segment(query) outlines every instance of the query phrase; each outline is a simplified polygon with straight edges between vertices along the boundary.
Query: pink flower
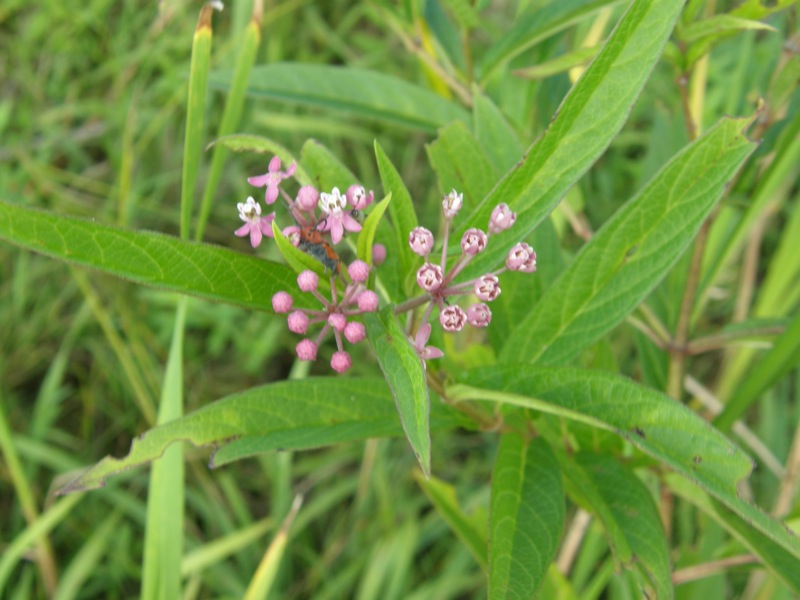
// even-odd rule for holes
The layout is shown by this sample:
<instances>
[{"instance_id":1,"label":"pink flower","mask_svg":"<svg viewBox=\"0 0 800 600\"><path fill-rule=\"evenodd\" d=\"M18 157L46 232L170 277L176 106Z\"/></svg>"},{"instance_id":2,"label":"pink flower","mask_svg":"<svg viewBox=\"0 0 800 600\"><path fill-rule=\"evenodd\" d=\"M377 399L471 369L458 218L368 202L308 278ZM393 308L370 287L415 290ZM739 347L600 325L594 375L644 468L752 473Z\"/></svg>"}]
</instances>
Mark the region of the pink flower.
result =
<instances>
[{"instance_id":1,"label":"pink flower","mask_svg":"<svg viewBox=\"0 0 800 600\"><path fill-rule=\"evenodd\" d=\"M445 307L440 313L439 316L440 323L445 330L451 332L460 331L464 326L467 321L467 315L459 306L455 305Z\"/></svg>"},{"instance_id":2,"label":"pink flower","mask_svg":"<svg viewBox=\"0 0 800 600\"><path fill-rule=\"evenodd\" d=\"M431 332L432 328L429 323L425 323L417 331L414 342L414 347L419 356L424 360L439 358L443 356L443 352L438 348L427 345Z\"/></svg>"},{"instance_id":3,"label":"pink flower","mask_svg":"<svg viewBox=\"0 0 800 600\"><path fill-rule=\"evenodd\" d=\"M493 301L498 297L501 291L498 278L492 274L487 274L476 279L474 285L474 294L482 301Z\"/></svg>"},{"instance_id":4,"label":"pink flower","mask_svg":"<svg viewBox=\"0 0 800 600\"><path fill-rule=\"evenodd\" d=\"M484 251L487 244L487 235L482 231L475 228L470 228L463 235L461 242L462 251L469 256L473 256Z\"/></svg>"},{"instance_id":5,"label":"pink flower","mask_svg":"<svg viewBox=\"0 0 800 600\"><path fill-rule=\"evenodd\" d=\"M467 321L474 327L487 327L491 321L491 310L486 304L478 303L469 307L467 311Z\"/></svg>"},{"instance_id":6,"label":"pink flower","mask_svg":"<svg viewBox=\"0 0 800 600\"><path fill-rule=\"evenodd\" d=\"M262 240L262 236L273 237L271 223L275 218L274 212L265 217L261 217L261 206L252 197L248 197L246 203L237 203L240 219L246 223L234 232L239 238L249 234L252 247L255 248L259 246Z\"/></svg>"},{"instance_id":7,"label":"pink flower","mask_svg":"<svg viewBox=\"0 0 800 600\"><path fill-rule=\"evenodd\" d=\"M443 198L442 204L443 214L446 220L450 221L456 216L463 206L463 194L459 194L453 189L448 195Z\"/></svg>"},{"instance_id":8,"label":"pink flower","mask_svg":"<svg viewBox=\"0 0 800 600\"><path fill-rule=\"evenodd\" d=\"M349 187L345 194L348 202L355 210L362 210L372 203L374 200L374 191L367 193L364 187L356 184Z\"/></svg>"},{"instance_id":9,"label":"pink flower","mask_svg":"<svg viewBox=\"0 0 800 600\"><path fill-rule=\"evenodd\" d=\"M349 370L352 365L352 360L349 354L345 351L338 351L333 354L331 361L331 367L340 374Z\"/></svg>"},{"instance_id":10,"label":"pink flower","mask_svg":"<svg viewBox=\"0 0 800 600\"><path fill-rule=\"evenodd\" d=\"M416 280L419 286L424 290L428 292L434 292L440 288L443 282L443 274L441 266L429 263L424 263L417 272Z\"/></svg>"},{"instance_id":11,"label":"pink flower","mask_svg":"<svg viewBox=\"0 0 800 600\"><path fill-rule=\"evenodd\" d=\"M296 163L293 161L289 168L285 172L280 171L281 161L279 157L275 156L270 161L267 173L259 176L254 176L247 179L248 183L256 187L262 187L266 186L265 201L267 205L274 203L277 198L279 191L279 185L282 180L291 177L294 173L296 169Z\"/></svg>"},{"instance_id":12,"label":"pink flower","mask_svg":"<svg viewBox=\"0 0 800 600\"><path fill-rule=\"evenodd\" d=\"M432 251L434 242L433 234L427 229L423 227L416 227L409 233L409 244L413 252L420 256L425 257Z\"/></svg>"},{"instance_id":13,"label":"pink flower","mask_svg":"<svg viewBox=\"0 0 800 600\"><path fill-rule=\"evenodd\" d=\"M283 313L287 313L291 310L293 303L293 299L291 295L284 291L279 291L272 298L272 305L275 312L279 314Z\"/></svg>"},{"instance_id":14,"label":"pink flower","mask_svg":"<svg viewBox=\"0 0 800 600\"><path fill-rule=\"evenodd\" d=\"M342 238L345 230L353 232L357 232L361 230L361 225L351 216L349 211L345 210L347 206L347 202L346 197L342 196L338 188L334 188L330 194L322 193L320 199L320 206L326 215L323 219L324 225L320 227L320 231L330 231L332 240L334 244L338 243Z\"/></svg>"},{"instance_id":15,"label":"pink flower","mask_svg":"<svg viewBox=\"0 0 800 600\"><path fill-rule=\"evenodd\" d=\"M318 347L311 339L302 339L296 346L296 352L299 359L303 361L312 361L316 360Z\"/></svg>"},{"instance_id":16,"label":"pink flower","mask_svg":"<svg viewBox=\"0 0 800 600\"><path fill-rule=\"evenodd\" d=\"M536 272L536 253L528 244L521 242L511 248L506 259L506 265L509 270L527 272Z\"/></svg>"},{"instance_id":17,"label":"pink flower","mask_svg":"<svg viewBox=\"0 0 800 600\"><path fill-rule=\"evenodd\" d=\"M495 234L510 228L515 223L517 216L509 208L507 204L501 203L493 209L489 223L489 232Z\"/></svg>"},{"instance_id":18,"label":"pink flower","mask_svg":"<svg viewBox=\"0 0 800 600\"><path fill-rule=\"evenodd\" d=\"M328 324L332 327L337 331L341 332L346 328L347 322L345 315L338 313L333 313L328 316Z\"/></svg>"}]
</instances>

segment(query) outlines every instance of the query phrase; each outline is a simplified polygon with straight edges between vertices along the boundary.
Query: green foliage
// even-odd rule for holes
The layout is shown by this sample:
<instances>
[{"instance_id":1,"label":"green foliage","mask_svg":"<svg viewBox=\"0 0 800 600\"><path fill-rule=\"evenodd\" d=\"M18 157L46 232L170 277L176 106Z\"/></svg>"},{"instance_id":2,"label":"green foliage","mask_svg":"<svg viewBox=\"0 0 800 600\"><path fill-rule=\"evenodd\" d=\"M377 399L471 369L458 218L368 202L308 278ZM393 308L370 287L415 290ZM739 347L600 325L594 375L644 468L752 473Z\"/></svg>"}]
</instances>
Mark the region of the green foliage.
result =
<instances>
[{"instance_id":1,"label":"green foliage","mask_svg":"<svg viewBox=\"0 0 800 600\"><path fill-rule=\"evenodd\" d=\"M800 221L796 3L577 0L500 3L451 0L353 2L237 3L217 14L167 1L151 7L91 0L80 5L8 3L0 12L0 52L9 59L0 115L0 468L1 589L9 598L176 597L453 598L789 598L800 594L798 348L800 341ZM365 326L368 343L354 344L325 311L362 293L318 260L324 244L305 253L281 232L289 225L313 226L322 237L332 216L310 219L284 207L302 185L344 191L357 182L383 200L348 216L362 223L335 248L343 267L355 257L372 264L374 242L389 250L363 285L381 298L375 313L340 313ZM489 326L448 333L439 325L438 311L473 303L471 278L502 269L509 249L522 240L537 250L537 273L502 272ZM245 180L264 171L272 155L298 168L273 205L272 235L256 250L235 236L237 202L264 194ZM272 309L271 297L283 290L313 319L306 337L317 344L317 362L295 360L298 338ZM438 263L445 252L465 295L422 295L414 278L422 261ZM513 228L490 236L485 250L464 264L460 242L468 228L483 229L499 202L517 213ZM437 243L424 260L409 247L409 232L420 225L432 231ZM464 208L448 227L442 218L441 197L454 189L464 194ZM321 275L317 294L297 292L297 273L309 269ZM433 325L427 348L442 349L443 358L420 358L421 324ZM344 348L352 359L350 373L335 376L327 367Z\"/></svg>"}]
</instances>

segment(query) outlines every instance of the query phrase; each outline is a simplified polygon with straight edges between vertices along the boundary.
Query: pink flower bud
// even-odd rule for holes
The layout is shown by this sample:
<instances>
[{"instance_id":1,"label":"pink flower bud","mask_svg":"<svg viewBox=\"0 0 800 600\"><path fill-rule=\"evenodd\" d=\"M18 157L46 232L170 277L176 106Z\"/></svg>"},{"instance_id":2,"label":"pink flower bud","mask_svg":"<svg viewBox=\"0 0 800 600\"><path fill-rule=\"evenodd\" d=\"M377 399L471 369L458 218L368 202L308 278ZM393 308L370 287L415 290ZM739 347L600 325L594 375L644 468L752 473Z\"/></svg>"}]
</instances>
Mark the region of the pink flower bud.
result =
<instances>
[{"instance_id":1,"label":"pink flower bud","mask_svg":"<svg viewBox=\"0 0 800 600\"><path fill-rule=\"evenodd\" d=\"M344 331L347 321L345 315L338 313L331 313L328 318L328 323L335 329L340 332Z\"/></svg>"},{"instance_id":2,"label":"pink flower bud","mask_svg":"<svg viewBox=\"0 0 800 600\"><path fill-rule=\"evenodd\" d=\"M299 189L296 199L296 206L301 210L305 212L311 213L317 208L319 199L319 192L313 186L305 185Z\"/></svg>"},{"instance_id":3,"label":"pink flower bud","mask_svg":"<svg viewBox=\"0 0 800 600\"><path fill-rule=\"evenodd\" d=\"M382 244L378 243L373 245L372 252L372 257L374 266L380 266L385 261L387 256L387 252L386 247Z\"/></svg>"},{"instance_id":4,"label":"pink flower bud","mask_svg":"<svg viewBox=\"0 0 800 600\"><path fill-rule=\"evenodd\" d=\"M448 195L444 197L442 203L443 214L446 220L452 220L459 212L463 205L463 194L459 194L453 189Z\"/></svg>"},{"instance_id":5,"label":"pink flower bud","mask_svg":"<svg viewBox=\"0 0 800 600\"><path fill-rule=\"evenodd\" d=\"M429 263L425 263L418 269L416 279L419 286L424 290L429 292L433 292L437 290L441 287L443 280L443 275L441 266Z\"/></svg>"},{"instance_id":6,"label":"pink flower bud","mask_svg":"<svg viewBox=\"0 0 800 600\"><path fill-rule=\"evenodd\" d=\"M521 242L511 248L506 260L506 265L508 269L513 271L532 272L536 271L536 253L528 244Z\"/></svg>"},{"instance_id":7,"label":"pink flower bud","mask_svg":"<svg viewBox=\"0 0 800 600\"><path fill-rule=\"evenodd\" d=\"M517 214L511 211L507 204L501 203L493 209L489 223L489 233L496 234L509 228L516 222Z\"/></svg>"},{"instance_id":8,"label":"pink flower bud","mask_svg":"<svg viewBox=\"0 0 800 600\"><path fill-rule=\"evenodd\" d=\"M355 210L362 210L372 203L374 200L374 191L367 193L364 187L356 184L349 187L345 194L348 202Z\"/></svg>"},{"instance_id":9,"label":"pink flower bud","mask_svg":"<svg viewBox=\"0 0 800 600\"><path fill-rule=\"evenodd\" d=\"M280 314L283 313L288 313L291 309L293 305L293 298L286 291L281 291L272 296L272 305L275 312Z\"/></svg>"},{"instance_id":10,"label":"pink flower bud","mask_svg":"<svg viewBox=\"0 0 800 600\"><path fill-rule=\"evenodd\" d=\"M375 292L367 290L358 295L357 301L358 307L361 312L373 312L378 309L379 299Z\"/></svg>"},{"instance_id":11,"label":"pink flower bud","mask_svg":"<svg viewBox=\"0 0 800 600\"><path fill-rule=\"evenodd\" d=\"M314 272L310 270L305 270L298 275L297 279L298 285L303 292L309 292L317 290L319 280L318 275Z\"/></svg>"},{"instance_id":12,"label":"pink flower bud","mask_svg":"<svg viewBox=\"0 0 800 600\"><path fill-rule=\"evenodd\" d=\"M302 339L296 346L296 352L299 359L305 361L312 361L316 360L317 354L317 345L309 339Z\"/></svg>"},{"instance_id":13,"label":"pink flower bud","mask_svg":"<svg viewBox=\"0 0 800 600\"><path fill-rule=\"evenodd\" d=\"M345 351L338 351L333 354L331 361L331 367L337 372L341 374L349 370L352 365L352 360L349 354Z\"/></svg>"},{"instance_id":14,"label":"pink flower bud","mask_svg":"<svg viewBox=\"0 0 800 600\"><path fill-rule=\"evenodd\" d=\"M487 327L491 321L491 310L486 304L478 303L469 307L467 311L467 321L474 327Z\"/></svg>"},{"instance_id":15,"label":"pink flower bud","mask_svg":"<svg viewBox=\"0 0 800 600\"><path fill-rule=\"evenodd\" d=\"M464 326L467 320L467 314L457 305L446 306L440 313L439 317L440 323L445 330L451 332L460 331Z\"/></svg>"},{"instance_id":16,"label":"pink flower bud","mask_svg":"<svg viewBox=\"0 0 800 600\"><path fill-rule=\"evenodd\" d=\"M423 227L416 227L409 233L409 244L413 252L420 256L425 257L432 251L434 242L433 234L427 229Z\"/></svg>"},{"instance_id":17,"label":"pink flower bud","mask_svg":"<svg viewBox=\"0 0 800 600\"><path fill-rule=\"evenodd\" d=\"M344 332L344 336L350 343L355 344L363 340L366 336L366 331L365 327L362 323L354 321L349 321L345 327Z\"/></svg>"},{"instance_id":18,"label":"pink flower bud","mask_svg":"<svg viewBox=\"0 0 800 600\"><path fill-rule=\"evenodd\" d=\"M368 264L360 260L354 260L348 267L348 273L351 279L355 283L362 283L366 281L369 275L370 268Z\"/></svg>"},{"instance_id":19,"label":"pink flower bud","mask_svg":"<svg viewBox=\"0 0 800 600\"><path fill-rule=\"evenodd\" d=\"M474 292L478 299L485 302L495 300L501 292L498 279L495 275L487 274L476 279L474 285Z\"/></svg>"},{"instance_id":20,"label":"pink flower bud","mask_svg":"<svg viewBox=\"0 0 800 600\"><path fill-rule=\"evenodd\" d=\"M301 335L306 333L309 323L309 318L304 312L297 310L289 314L287 321L289 330L293 332Z\"/></svg>"},{"instance_id":21,"label":"pink flower bud","mask_svg":"<svg viewBox=\"0 0 800 600\"><path fill-rule=\"evenodd\" d=\"M475 228L469 228L464 234L461 241L462 250L466 255L473 256L485 250L487 243L487 235L482 231Z\"/></svg>"}]
</instances>

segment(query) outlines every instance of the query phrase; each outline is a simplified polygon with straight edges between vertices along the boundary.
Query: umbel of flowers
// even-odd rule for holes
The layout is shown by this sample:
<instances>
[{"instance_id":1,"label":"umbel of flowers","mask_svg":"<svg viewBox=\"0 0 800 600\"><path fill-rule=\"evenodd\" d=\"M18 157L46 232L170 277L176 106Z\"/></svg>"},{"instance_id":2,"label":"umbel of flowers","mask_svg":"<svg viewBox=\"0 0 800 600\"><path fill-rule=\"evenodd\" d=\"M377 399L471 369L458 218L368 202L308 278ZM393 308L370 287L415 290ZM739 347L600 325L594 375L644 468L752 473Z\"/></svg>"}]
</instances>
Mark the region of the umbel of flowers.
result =
<instances>
[{"instance_id":1,"label":"umbel of flowers","mask_svg":"<svg viewBox=\"0 0 800 600\"><path fill-rule=\"evenodd\" d=\"M287 291L278 292L271 298L275 313L287 315L288 330L305 337L295 346L299 360L315 361L321 344L331 333L337 346L330 363L335 372L344 373L353 365L344 343L357 344L367 336L359 316L379 308L379 296L367 287L372 266L360 260L352 261L343 272L335 247L347 233L362 230L357 216L374 201L374 193L354 184L343 194L335 187L328 194L308 185L300 187L294 199L280 187L283 181L292 177L296 170L295 162L282 172L280 158L273 157L265 174L248 178L250 185L265 188L265 205L274 204L281 196L294 223L282 230L292 244L322 263L331 274L330 285L331 297L327 298L320 292L318 275L309 269L300 273L297 282L300 293L314 295L320 306L316 309L294 308L294 297ZM444 235L439 262L430 259L434 249L434 235L425 227L416 227L409 233L409 246L425 261L416 273L416 282L423 293L395 307L397 314L426 306L417 331L409 332L409 340L423 361L443 356L442 351L426 344L432 332L431 317L437 310L439 323L446 332L458 332L466 325L482 328L490 324L492 316L489 304L501 294L498 276L506 270L533 273L536 269L536 252L523 241L513 246L507 255L504 266L467 281L456 280L473 258L485 250L491 237L508 229L516 222L516 216L505 203L494 208L485 231L475 228L468 229L461 238L461 253L448 270L447 265L448 239L452 222L463 206L463 196L454 190L443 198ZM260 204L250 196L246 202L238 204L239 216L244 223L235 233L239 237L249 236L252 247L258 247L265 236L271 237L275 212L262 216ZM374 267L379 266L387 254L385 248L379 244L373 248ZM462 308L453 299L472 295L476 299ZM315 335L308 335L311 327L320 327Z\"/></svg>"}]
</instances>

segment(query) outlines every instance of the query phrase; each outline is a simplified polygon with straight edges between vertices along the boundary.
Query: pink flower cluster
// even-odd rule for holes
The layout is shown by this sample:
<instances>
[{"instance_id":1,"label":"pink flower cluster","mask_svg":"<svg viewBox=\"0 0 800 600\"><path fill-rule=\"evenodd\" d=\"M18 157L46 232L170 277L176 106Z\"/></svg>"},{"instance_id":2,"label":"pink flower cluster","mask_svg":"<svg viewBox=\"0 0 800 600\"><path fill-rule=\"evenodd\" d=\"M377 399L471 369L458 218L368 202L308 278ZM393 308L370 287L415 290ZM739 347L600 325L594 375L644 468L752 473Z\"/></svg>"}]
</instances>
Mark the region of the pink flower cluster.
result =
<instances>
[{"instance_id":1,"label":"pink flower cluster","mask_svg":"<svg viewBox=\"0 0 800 600\"><path fill-rule=\"evenodd\" d=\"M439 321L444 330L450 332L460 331L467 323L474 327L487 327L491 321L492 313L487 303L496 299L501 292L498 277L505 270L518 271L530 273L536 271L536 253L528 244L520 242L509 251L504 267L466 282L454 283L455 279L471 260L486 249L490 236L510 228L516 222L516 216L505 203L498 205L492 212L488 225L488 233L476 228L470 228L463 235L461 241L462 253L450 269L446 269L448 238L451 223L463 205L463 196L454 190L443 198L442 209L445 220L445 229L441 258L437 264L428 258L434 247L433 233L424 227L415 227L409 234L409 245L414 252L426 260L416 273L416 282L426 294L421 298L429 303L422 321L423 325L412 340L419 355L424 359L434 358L442 356L441 350L425 346L430 335L430 326L427 322L434 307L439 308ZM458 305L450 302L451 297L464 295L472 292L479 302L472 304L465 310Z\"/></svg>"},{"instance_id":2,"label":"pink flower cluster","mask_svg":"<svg viewBox=\"0 0 800 600\"><path fill-rule=\"evenodd\" d=\"M347 270L351 283L347 285L339 300L334 280L331 286L331 299L324 298L318 289L319 279L317 274L309 270L303 271L296 279L301 292L310 293L322 304L322 309L293 309L294 298L288 292L282 291L275 294L272 299L273 308L277 314L287 314L287 322L289 330L300 335L306 335L310 326L322 323L322 327L315 339L305 338L296 345L296 352L299 360L316 361L319 343L332 330L338 348L331 358L331 368L340 373L346 372L352 365L350 354L344 350L343 338L353 345L365 339L366 333L364 325L353 318L361 314L377 310L379 301L375 292L366 289L365 284L369 276L370 268L364 261L356 260L350 264Z\"/></svg>"},{"instance_id":3,"label":"pink flower cluster","mask_svg":"<svg viewBox=\"0 0 800 600\"><path fill-rule=\"evenodd\" d=\"M276 155L270 161L267 173L248 178L248 183L256 187L265 187L265 204L272 205L280 196L284 199L295 224L282 230L295 244L330 267L323 257L327 254L326 248L319 248L323 241L319 234L328 232L333 244L340 243L345 231L356 232L361 231L361 225L355 216L374 201L374 192L367 192L361 185L351 185L343 196L337 187L329 193L319 191L311 185L302 186L293 200L281 187L282 181L293 176L297 167L294 162L283 172L280 159ZM272 237L272 222L275 218L275 212L262 217L260 204L250 196L245 203L238 203L239 217L245 224L234 232L237 236L242 237L249 235L251 244L254 248L259 246L264 236Z\"/></svg>"}]
</instances>

